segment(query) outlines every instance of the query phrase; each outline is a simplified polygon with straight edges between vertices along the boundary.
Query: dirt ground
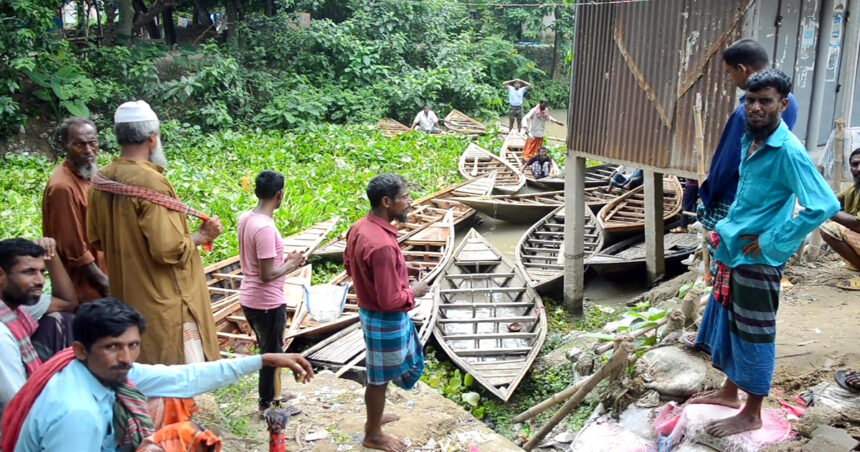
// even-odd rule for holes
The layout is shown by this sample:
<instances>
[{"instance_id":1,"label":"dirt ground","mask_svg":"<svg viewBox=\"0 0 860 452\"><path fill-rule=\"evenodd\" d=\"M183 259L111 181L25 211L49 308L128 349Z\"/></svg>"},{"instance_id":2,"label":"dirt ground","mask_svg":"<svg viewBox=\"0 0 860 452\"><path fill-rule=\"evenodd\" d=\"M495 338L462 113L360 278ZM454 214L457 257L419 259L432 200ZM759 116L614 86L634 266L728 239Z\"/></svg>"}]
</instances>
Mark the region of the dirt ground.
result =
<instances>
[{"instance_id":1,"label":"dirt ground","mask_svg":"<svg viewBox=\"0 0 860 452\"><path fill-rule=\"evenodd\" d=\"M336 378L331 372L321 372L310 384L302 385L295 383L291 377L283 379L283 390L298 396L291 403L305 412L290 419L286 433L288 451L367 451L361 444L365 414L362 385L354 381ZM410 450L443 451L468 451L472 445L480 452L495 452L516 451L520 449L428 386L420 382L416 389L408 392L392 386L388 393L386 411L401 416L400 420L385 426L384 430L410 444ZM222 435L224 451L234 452L268 451L268 436L265 423L256 412L256 403L247 403L236 415L248 418L251 438L237 437L226 432ZM249 394L249 400L256 400L256 394Z\"/></svg>"}]
</instances>

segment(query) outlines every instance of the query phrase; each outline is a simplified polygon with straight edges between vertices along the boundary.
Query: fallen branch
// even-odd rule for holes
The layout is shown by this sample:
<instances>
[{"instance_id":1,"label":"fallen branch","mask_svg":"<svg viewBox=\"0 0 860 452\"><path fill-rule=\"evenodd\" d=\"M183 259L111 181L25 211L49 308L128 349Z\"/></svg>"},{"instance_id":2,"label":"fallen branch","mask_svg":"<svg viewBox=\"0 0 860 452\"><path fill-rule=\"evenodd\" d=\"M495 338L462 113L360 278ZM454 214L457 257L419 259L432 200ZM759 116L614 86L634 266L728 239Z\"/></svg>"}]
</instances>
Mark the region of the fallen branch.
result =
<instances>
[{"instance_id":1,"label":"fallen branch","mask_svg":"<svg viewBox=\"0 0 860 452\"><path fill-rule=\"evenodd\" d=\"M668 322L669 318L668 314L657 321L652 325L636 330L632 332L627 332L623 335L629 336L632 340L664 325ZM595 348L595 353L600 355L608 351L613 348L615 342L609 342ZM620 338L616 337L616 341Z\"/></svg>"},{"instance_id":2,"label":"fallen branch","mask_svg":"<svg viewBox=\"0 0 860 452\"><path fill-rule=\"evenodd\" d=\"M617 375L619 371L623 369L627 361L627 358L635 349L634 345L631 338L625 336L615 341L614 345L616 346L614 354L604 366L584 383L568 402L541 428L530 441L522 447L526 450L532 450L543 440L556 425L569 415L600 382L610 376Z\"/></svg>"},{"instance_id":3,"label":"fallen branch","mask_svg":"<svg viewBox=\"0 0 860 452\"><path fill-rule=\"evenodd\" d=\"M513 420L516 423L520 423L532 418L545 411L549 408L563 402L572 396L581 388L592 379L594 375L589 376L563 390L555 394L536 405L521 413L514 417Z\"/></svg>"}]
</instances>

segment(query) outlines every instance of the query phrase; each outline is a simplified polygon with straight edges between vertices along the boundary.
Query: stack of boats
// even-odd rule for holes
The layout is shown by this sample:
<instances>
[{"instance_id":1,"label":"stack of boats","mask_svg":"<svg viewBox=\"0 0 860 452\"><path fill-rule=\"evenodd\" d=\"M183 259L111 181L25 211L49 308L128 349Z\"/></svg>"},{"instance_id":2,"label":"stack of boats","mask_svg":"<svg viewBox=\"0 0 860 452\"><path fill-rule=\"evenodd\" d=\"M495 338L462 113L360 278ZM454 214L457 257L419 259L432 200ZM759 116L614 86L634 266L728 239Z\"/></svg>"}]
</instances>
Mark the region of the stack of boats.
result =
<instances>
[{"instance_id":1,"label":"stack of boats","mask_svg":"<svg viewBox=\"0 0 860 452\"><path fill-rule=\"evenodd\" d=\"M421 342L425 345L432 335L449 358L499 399L507 402L537 357L547 335L547 320L540 295L559 294L563 279L563 234L565 218L562 177L537 181L522 165L524 138L515 131L509 133L498 155L471 143L461 156L458 169L467 180L414 201L406 223L396 223L401 250L408 263L421 269L419 277L432 288L409 314L416 325ZM289 349L297 338L310 345L301 352L315 365L334 369L337 375L364 368L365 345L357 314L358 308L349 277L344 271L328 282L346 296L342 313L335 318L317 322L312 313L311 268L309 264L286 277L285 291L289 318L285 333L284 348ZM587 169L585 244L586 264L599 271L625 270L644 263L644 194L641 188L625 192L606 188L614 168L607 164ZM238 256L206 268L218 337L224 354L248 354L256 348L255 335L243 315L238 299L242 274ZM495 219L530 225L517 244L513 262L474 230L468 230L455 247L455 231L469 225L478 212ZM321 258L341 259L346 243L343 235L322 244L339 220L333 218L285 239L285 252L296 250ZM664 218L669 221L680 213L682 189L676 177L664 178ZM667 259L686 256L698 246L693 235L668 233L665 238ZM556 191L518 192L527 184ZM396 125L389 128L396 134Z\"/></svg>"}]
</instances>

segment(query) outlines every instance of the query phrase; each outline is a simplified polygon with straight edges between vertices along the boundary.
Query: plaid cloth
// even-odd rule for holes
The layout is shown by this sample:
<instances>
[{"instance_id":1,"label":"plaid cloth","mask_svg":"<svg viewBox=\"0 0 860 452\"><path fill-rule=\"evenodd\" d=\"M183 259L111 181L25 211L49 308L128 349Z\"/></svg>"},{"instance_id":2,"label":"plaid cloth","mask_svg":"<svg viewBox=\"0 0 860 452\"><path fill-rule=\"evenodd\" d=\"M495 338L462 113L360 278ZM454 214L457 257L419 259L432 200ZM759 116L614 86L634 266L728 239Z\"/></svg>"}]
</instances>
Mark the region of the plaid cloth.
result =
<instances>
[{"instance_id":1,"label":"plaid cloth","mask_svg":"<svg viewBox=\"0 0 860 452\"><path fill-rule=\"evenodd\" d=\"M713 289L712 291L714 300L721 303L725 307L729 306L731 291L731 268L719 261L714 260L716 271L714 272ZM719 245L720 239L717 233L713 231L708 231L709 241L715 250Z\"/></svg>"},{"instance_id":2,"label":"plaid cloth","mask_svg":"<svg viewBox=\"0 0 860 452\"><path fill-rule=\"evenodd\" d=\"M707 231L715 231L718 222L727 217L729 211L732 203L717 202L710 208L706 208L703 204L699 204L696 211L697 219Z\"/></svg>"},{"instance_id":3,"label":"plaid cloth","mask_svg":"<svg viewBox=\"0 0 860 452\"><path fill-rule=\"evenodd\" d=\"M381 312L360 308L359 313L366 346L366 357L367 383L373 385L384 385L391 381L403 389L412 389L422 376L425 367L422 346L413 323L407 313L397 312Z\"/></svg>"},{"instance_id":4,"label":"plaid cloth","mask_svg":"<svg viewBox=\"0 0 860 452\"><path fill-rule=\"evenodd\" d=\"M17 342L21 354L22 360L28 376L32 375L42 364L42 363L30 339L38 327L37 322L24 310L19 308L12 310L4 303L0 302L0 322L4 323L10 331Z\"/></svg>"},{"instance_id":5,"label":"plaid cloth","mask_svg":"<svg viewBox=\"0 0 860 452\"><path fill-rule=\"evenodd\" d=\"M173 211L184 213L198 218L205 222L210 220L209 216L185 205L182 201L163 194L149 188L128 185L108 179L99 172L94 175L91 180L92 187L98 190L129 197L134 197L143 199ZM212 243L206 243L203 248L208 251L212 251Z\"/></svg>"},{"instance_id":6,"label":"plaid cloth","mask_svg":"<svg viewBox=\"0 0 860 452\"><path fill-rule=\"evenodd\" d=\"M155 433L155 427L150 414L146 396L129 381L116 389L116 397L113 408L113 417L112 422L119 451L126 452L134 452L144 439Z\"/></svg>"},{"instance_id":7,"label":"plaid cloth","mask_svg":"<svg viewBox=\"0 0 860 452\"><path fill-rule=\"evenodd\" d=\"M783 268L764 265L743 265L732 269L731 286L731 302L725 307L712 296L706 308L695 344L711 354L712 364L725 373L727 377L741 389L752 395L768 396L775 364L776 316L779 302L780 284Z\"/></svg>"}]
</instances>

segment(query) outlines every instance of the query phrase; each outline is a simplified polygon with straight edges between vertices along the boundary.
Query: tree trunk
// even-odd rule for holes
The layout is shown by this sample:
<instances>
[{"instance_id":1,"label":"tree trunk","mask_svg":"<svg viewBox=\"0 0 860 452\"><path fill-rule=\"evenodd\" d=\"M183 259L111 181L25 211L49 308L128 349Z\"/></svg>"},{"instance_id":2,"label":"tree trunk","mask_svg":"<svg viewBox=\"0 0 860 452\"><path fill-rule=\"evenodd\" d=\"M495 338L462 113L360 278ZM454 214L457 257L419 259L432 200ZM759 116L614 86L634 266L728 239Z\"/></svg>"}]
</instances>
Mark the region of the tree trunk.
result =
<instances>
[{"instance_id":1,"label":"tree trunk","mask_svg":"<svg viewBox=\"0 0 860 452\"><path fill-rule=\"evenodd\" d=\"M560 18L558 12L558 7L554 12L555 20L554 33L553 56L550 73L550 80L556 80L558 76L559 44L561 36L561 32L559 30L559 22Z\"/></svg>"},{"instance_id":2,"label":"tree trunk","mask_svg":"<svg viewBox=\"0 0 860 452\"><path fill-rule=\"evenodd\" d=\"M161 35L160 28L156 22L154 18L145 24L149 35L151 39L160 39ZM135 10L139 15L139 17L134 17L136 22L141 16L145 15L149 11L145 4L143 0L133 0L133 5Z\"/></svg>"},{"instance_id":3,"label":"tree trunk","mask_svg":"<svg viewBox=\"0 0 860 452\"><path fill-rule=\"evenodd\" d=\"M213 24L212 20L210 16L211 14L207 7L199 0L193 0L195 14L194 23L197 25L210 26Z\"/></svg>"},{"instance_id":4,"label":"tree trunk","mask_svg":"<svg viewBox=\"0 0 860 452\"><path fill-rule=\"evenodd\" d=\"M275 16L275 9L274 0L265 0L265 12L266 16L271 17Z\"/></svg>"},{"instance_id":5,"label":"tree trunk","mask_svg":"<svg viewBox=\"0 0 860 452\"><path fill-rule=\"evenodd\" d=\"M162 17L164 33L164 37L165 43L169 45L173 45L177 43L177 38L174 20L173 15L173 7L169 7L164 9L162 13Z\"/></svg>"},{"instance_id":6,"label":"tree trunk","mask_svg":"<svg viewBox=\"0 0 860 452\"><path fill-rule=\"evenodd\" d=\"M225 7L227 19L227 40L235 39L236 35L236 27L239 21L239 11L236 5L233 0L224 0Z\"/></svg>"},{"instance_id":7,"label":"tree trunk","mask_svg":"<svg viewBox=\"0 0 860 452\"><path fill-rule=\"evenodd\" d=\"M121 44L127 44L131 42L134 17L134 8L133 10L132 0L118 0L119 18L119 22L117 30L117 42Z\"/></svg>"}]
</instances>

